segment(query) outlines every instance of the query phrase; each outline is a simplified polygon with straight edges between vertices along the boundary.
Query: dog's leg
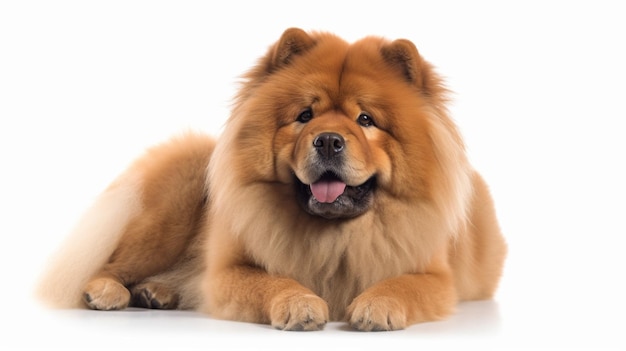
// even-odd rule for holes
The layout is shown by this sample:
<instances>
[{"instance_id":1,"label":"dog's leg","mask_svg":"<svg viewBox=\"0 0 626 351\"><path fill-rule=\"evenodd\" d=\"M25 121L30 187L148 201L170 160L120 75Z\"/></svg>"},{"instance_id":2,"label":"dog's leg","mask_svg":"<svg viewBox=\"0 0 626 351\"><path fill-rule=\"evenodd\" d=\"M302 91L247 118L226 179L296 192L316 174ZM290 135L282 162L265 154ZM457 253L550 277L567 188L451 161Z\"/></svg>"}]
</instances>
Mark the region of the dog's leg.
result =
<instances>
[{"instance_id":1,"label":"dog's leg","mask_svg":"<svg viewBox=\"0 0 626 351\"><path fill-rule=\"evenodd\" d=\"M293 279L270 276L267 272L259 268L248 266L237 266L224 270L212 279L212 288L207 296L209 303L209 313L219 318L269 324L280 330L321 330L327 322L329 317L328 307L325 301Z\"/></svg>"},{"instance_id":2,"label":"dog's leg","mask_svg":"<svg viewBox=\"0 0 626 351\"><path fill-rule=\"evenodd\" d=\"M123 309L131 303L131 294L128 287L138 283L151 276L162 272L175 265L179 258L186 248L189 241L185 234L177 235L167 230L167 226L147 213L143 213L140 217L131 223L122 237L120 243L107 264L85 285L83 297L88 306L94 309L105 310ZM166 308L175 306L176 297L172 295L169 289L162 287L157 287L152 284L152 291L142 291L140 286L135 293L150 297L142 307L151 307ZM145 301L140 299L139 303Z\"/></svg>"},{"instance_id":3,"label":"dog's leg","mask_svg":"<svg viewBox=\"0 0 626 351\"><path fill-rule=\"evenodd\" d=\"M187 310L197 308L200 303L201 295L199 288L199 280L204 269L204 262L202 254L204 237L199 234L194 241L190 244L184 255L173 268L157 275L148 278L131 288L131 306L162 309L183 309Z\"/></svg>"},{"instance_id":4,"label":"dog's leg","mask_svg":"<svg viewBox=\"0 0 626 351\"><path fill-rule=\"evenodd\" d=\"M347 309L347 320L353 328L363 331L381 331L403 329L407 326L416 323L441 319L452 313L457 301L452 275L443 257L436 257L425 273L415 274L407 274L382 281L372 286L356 297Z\"/></svg>"},{"instance_id":5,"label":"dog's leg","mask_svg":"<svg viewBox=\"0 0 626 351\"><path fill-rule=\"evenodd\" d=\"M250 264L245 261L242 247L236 244L236 239L226 236L218 238L220 233L213 232L216 236L209 237L208 269L203 282L204 294L205 298L201 310L218 318L257 323L270 324L274 327L281 330L319 330L323 328L329 319L329 311L327 303L313 292L296 281L289 278L269 275L264 269Z\"/></svg>"},{"instance_id":6,"label":"dog's leg","mask_svg":"<svg viewBox=\"0 0 626 351\"><path fill-rule=\"evenodd\" d=\"M179 298L169 286L181 285L186 282L179 282L175 277L184 275L165 275L160 278L168 277L172 280L160 285L157 281L135 286L149 277L165 273L176 268L179 263L188 259L188 248L194 245L203 225L207 208L206 179L206 169L214 144L212 139L202 135L186 134L148 150L145 156L136 161L133 169L140 175L142 210L127 226L108 262L91 279L83 288L83 298L87 305L94 309L108 310L126 308L134 299L140 307L171 308L176 307ZM131 300L131 293L128 289L134 287L136 298Z\"/></svg>"},{"instance_id":7,"label":"dog's leg","mask_svg":"<svg viewBox=\"0 0 626 351\"><path fill-rule=\"evenodd\" d=\"M474 300L491 298L496 290L502 273L504 261L507 253L507 245L500 230L495 211L494 204L486 184L479 174L475 173L473 178L474 192L468 217L468 225L453 240L450 246L450 262L455 278L455 283L460 300Z\"/></svg>"}]
</instances>

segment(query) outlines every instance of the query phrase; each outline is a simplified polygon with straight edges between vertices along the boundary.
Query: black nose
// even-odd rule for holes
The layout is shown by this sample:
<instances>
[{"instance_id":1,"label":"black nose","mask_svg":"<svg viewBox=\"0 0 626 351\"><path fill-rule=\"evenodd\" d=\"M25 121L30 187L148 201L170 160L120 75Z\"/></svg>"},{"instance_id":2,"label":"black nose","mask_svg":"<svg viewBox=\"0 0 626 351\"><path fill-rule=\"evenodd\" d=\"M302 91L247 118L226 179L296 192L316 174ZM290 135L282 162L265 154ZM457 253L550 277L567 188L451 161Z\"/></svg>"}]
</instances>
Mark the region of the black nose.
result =
<instances>
[{"instance_id":1,"label":"black nose","mask_svg":"<svg viewBox=\"0 0 626 351\"><path fill-rule=\"evenodd\" d=\"M345 142L344 138L340 135L336 133L320 133L313 141L313 145L320 154L321 155L326 158L331 158L339 154L343 151L345 146Z\"/></svg>"}]
</instances>

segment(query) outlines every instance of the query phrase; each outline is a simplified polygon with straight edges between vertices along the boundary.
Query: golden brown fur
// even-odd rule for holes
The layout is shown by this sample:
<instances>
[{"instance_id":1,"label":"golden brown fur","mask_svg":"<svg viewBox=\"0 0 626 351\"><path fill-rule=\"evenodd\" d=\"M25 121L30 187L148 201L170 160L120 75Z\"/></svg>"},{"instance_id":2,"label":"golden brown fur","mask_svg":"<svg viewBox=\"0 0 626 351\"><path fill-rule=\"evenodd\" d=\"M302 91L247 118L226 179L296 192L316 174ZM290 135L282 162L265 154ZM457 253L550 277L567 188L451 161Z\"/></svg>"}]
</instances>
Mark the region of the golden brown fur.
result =
<instances>
[{"instance_id":1,"label":"golden brown fur","mask_svg":"<svg viewBox=\"0 0 626 351\"><path fill-rule=\"evenodd\" d=\"M329 33L310 33L290 28L247 75L225 129L215 145L210 138L191 133L151 150L129 172L142 180L133 191L141 198L142 208L127 223L107 263L99 267L82 289L85 302L93 309L119 309L130 305L158 308L194 308L220 318L269 324L286 330L313 330L322 328L328 320L345 320L358 330L393 330L415 323L443 318L450 314L458 300L491 298L498 284L506 251L486 184L467 162L462 139L446 110L446 91L429 63L425 62L411 42L370 37L351 44Z\"/></svg>"}]
</instances>

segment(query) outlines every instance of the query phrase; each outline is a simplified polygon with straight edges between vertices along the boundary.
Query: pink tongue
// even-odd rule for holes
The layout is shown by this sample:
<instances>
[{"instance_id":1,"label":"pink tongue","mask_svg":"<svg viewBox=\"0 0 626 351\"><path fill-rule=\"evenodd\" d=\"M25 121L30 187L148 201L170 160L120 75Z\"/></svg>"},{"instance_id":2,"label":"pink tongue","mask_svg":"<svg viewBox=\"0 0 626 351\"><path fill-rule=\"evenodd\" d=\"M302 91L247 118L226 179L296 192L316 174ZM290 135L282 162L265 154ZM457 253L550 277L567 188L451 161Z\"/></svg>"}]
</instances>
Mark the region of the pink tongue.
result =
<instances>
[{"instance_id":1,"label":"pink tongue","mask_svg":"<svg viewBox=\"0 0 626 351\"><path fill-rule=\"evenodd\" d=\"M317 182L310 185L310 188L313 195L319 202L324 203L331 203L335 201L345 190L346 184L338 180L321 180Z\"/></svg>"}]
</instances>

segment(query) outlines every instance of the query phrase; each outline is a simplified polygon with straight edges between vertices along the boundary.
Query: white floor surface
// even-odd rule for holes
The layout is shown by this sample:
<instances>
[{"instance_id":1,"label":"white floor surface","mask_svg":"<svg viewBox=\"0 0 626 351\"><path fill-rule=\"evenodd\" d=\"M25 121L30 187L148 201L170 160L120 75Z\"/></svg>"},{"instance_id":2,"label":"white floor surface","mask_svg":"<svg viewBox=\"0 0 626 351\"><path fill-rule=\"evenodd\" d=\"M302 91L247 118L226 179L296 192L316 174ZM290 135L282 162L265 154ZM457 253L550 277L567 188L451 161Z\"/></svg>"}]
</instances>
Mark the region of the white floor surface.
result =
<instances>
[{"instance_id":1,"label":"white floor surface","mask_svg":"<svg viewBox=\"0 0 626 351\"><path fill-rule=\"evenodd\" d=\"M624 5L617 1L336 1L293 2L279 1L61 1L0 1L0 349L124 350L343 349L407 350L602 349L626 350L626 253L626 59ZM501 224L510 249L501 286L494 301L461 303L457 313L445 321L416 325L398 332L362 333L349 330L343 323L330 323L322 332L281 332L264 325L219 321L197 313L142 310L113 312L41 310L30 298L31 288L44 263L98 193L145 148L189 127L217 134L226 118L237 78L290 26L331 31L351 41L370 34L414 40L421 53L436 66L454 93L450 109L465 138L471 160L491 186Z\"/></svg>"}]
</instances>

